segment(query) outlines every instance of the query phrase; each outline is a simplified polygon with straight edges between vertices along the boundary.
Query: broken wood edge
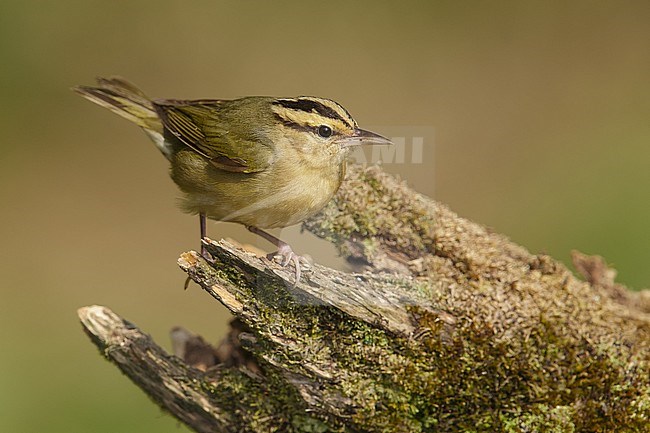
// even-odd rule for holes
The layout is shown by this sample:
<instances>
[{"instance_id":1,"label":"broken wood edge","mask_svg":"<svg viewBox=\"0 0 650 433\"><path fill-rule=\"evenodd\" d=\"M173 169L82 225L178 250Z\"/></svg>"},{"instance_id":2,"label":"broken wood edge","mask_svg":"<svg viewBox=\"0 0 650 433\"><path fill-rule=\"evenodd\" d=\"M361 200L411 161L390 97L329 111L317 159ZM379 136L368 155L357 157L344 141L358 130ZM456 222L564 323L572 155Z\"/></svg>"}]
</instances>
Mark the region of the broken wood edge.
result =
<instances>
[{"instance_id":1,"label":"broken wood edge","mask_svg":"<svg viewBox=\"0 0 650 433\"><path fill-rule=\"evenodd\" d=\"M211 401L203 386L204 377L200 371L190 367L183 361L169 354L133 324L122 318L107 307L96 305L78 309L78 316L85 332L108 360L115 364L129 379L143 390L155 403L181 421L199 432L206 433L225 430L231 423L229 415Z\"/></svg>"}]
</instances>

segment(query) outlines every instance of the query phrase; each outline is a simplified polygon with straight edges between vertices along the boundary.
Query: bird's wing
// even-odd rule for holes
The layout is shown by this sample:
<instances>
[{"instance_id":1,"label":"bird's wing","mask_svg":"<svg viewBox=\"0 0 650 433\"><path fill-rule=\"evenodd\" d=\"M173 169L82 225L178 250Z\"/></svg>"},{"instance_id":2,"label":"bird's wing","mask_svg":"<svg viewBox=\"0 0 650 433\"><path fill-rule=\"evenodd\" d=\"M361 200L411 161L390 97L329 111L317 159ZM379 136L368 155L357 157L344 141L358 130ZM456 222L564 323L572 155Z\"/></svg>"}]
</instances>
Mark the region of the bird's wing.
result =
<instances>
[{"instance_id":1,"label":"bird's wing","mask_svg":"<svg viewBox=\"0 0 650 433\"><path fill-rule=\"evenodd\" d=\"M220 114L223 109L223 104L229 102L220 100L154 100L154 106L165 128L182 143L209 160L216 167L228 171L249 173L263 171L271 164L273 153L271 147L250 136L239 131L229 129L230 122Z\"/></svg>"}]
</instances>

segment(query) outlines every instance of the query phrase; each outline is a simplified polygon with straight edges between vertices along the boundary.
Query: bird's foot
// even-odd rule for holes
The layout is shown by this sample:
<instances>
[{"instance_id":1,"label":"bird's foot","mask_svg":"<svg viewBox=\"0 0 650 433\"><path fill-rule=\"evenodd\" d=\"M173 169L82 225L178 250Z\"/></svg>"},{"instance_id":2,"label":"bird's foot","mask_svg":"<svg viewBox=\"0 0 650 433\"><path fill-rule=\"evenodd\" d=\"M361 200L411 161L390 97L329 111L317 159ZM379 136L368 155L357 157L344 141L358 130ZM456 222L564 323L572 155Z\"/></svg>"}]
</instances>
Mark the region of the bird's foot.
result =
<instances>
[{"instance_id":1,"label":"bird's foot","mask_svg":"<svg viewBox=\"0 0 650 433\"><path fill-rule=\"evenodd\" d=\"M201 251L200 253L203 258L210 263L214 263L214 259L210 253L209 253L205 244L205 242L209 242L209 238L205 238L205 241L203 238L201 241Z\"/></svg>"},{"instance_id":2,"label":"bird's foot","mask_svg":"<svg viewBox=\"0 0 650 433\"><path fill-rule=\"evenodd\" d=\"M292 262L295 268L295 281L294 286L297 285L300 280L301 274L301 265L305 265L306 270L311 267L311 262L305 257L295 254L290 246L285 243L280 244L277 252L271 253L267 256L268 259L274 261L284 267L288 266Z\"/></svg>"}]
</instances>

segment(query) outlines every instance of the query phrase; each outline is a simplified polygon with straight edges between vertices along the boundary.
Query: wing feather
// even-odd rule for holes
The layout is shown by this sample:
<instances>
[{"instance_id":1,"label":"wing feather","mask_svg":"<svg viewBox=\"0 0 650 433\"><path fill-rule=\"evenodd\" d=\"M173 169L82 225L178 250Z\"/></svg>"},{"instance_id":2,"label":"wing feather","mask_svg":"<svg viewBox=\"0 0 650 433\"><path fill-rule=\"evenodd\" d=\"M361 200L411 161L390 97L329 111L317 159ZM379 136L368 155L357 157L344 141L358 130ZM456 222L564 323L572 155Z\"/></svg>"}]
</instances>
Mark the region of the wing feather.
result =
<instances>
[{"instance_id":1,"label":"wing feather","mask_svg":"<svg viewBox=\"0 0 650 433\"><path fill-rule=\"evenodd\" d=\"M237 132L228 130L225 125L229 125L228 116L223 113L223 105L230 101L216 100L197 100L193 101L177 100L155 100L154 106L162 121L165 128L181 142L199 154L210 160L213 165L220 169L228 171L249 173L263 171L270 165L272 158L272 150L246 131Z\"/></svg>"}]
</instances>

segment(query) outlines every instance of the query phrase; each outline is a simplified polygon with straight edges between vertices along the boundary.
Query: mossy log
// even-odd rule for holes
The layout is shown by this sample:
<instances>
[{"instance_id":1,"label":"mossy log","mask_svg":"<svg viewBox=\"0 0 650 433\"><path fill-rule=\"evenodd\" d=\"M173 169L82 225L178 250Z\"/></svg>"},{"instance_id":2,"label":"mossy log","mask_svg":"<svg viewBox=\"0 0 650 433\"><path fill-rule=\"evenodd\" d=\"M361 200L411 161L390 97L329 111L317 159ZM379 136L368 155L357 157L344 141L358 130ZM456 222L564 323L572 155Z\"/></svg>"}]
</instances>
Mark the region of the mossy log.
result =
<instances>
[{"instance_id":1,"label":"mossy log","mask_svg":"<svg viewBox=\"0 0 650 433\"><path fill-rule=\"evenodd\" d=\"M135 327L101 306L80 309L82 324L105 355L166 410L197 432L605 432L650 432L650 296L648 291L632 293L614 282L614 272L599 258L574 254L574 263L587 281L578 280L566 267L546 255L535 255L482 226L457 216L444 206L411 190L402 182L376 168L352 167L342 188L325 210L304 225L306 229L336 244L342 254L361 269L355 275L313 265L294 287L294 272L222 241L206 243L215 263L209 263L193 251L182 255L178 263L189 276L237 317L232 333L217 350L180 328L172 333L185 361L166 353Z\"/></svg>"}]
</instances>

